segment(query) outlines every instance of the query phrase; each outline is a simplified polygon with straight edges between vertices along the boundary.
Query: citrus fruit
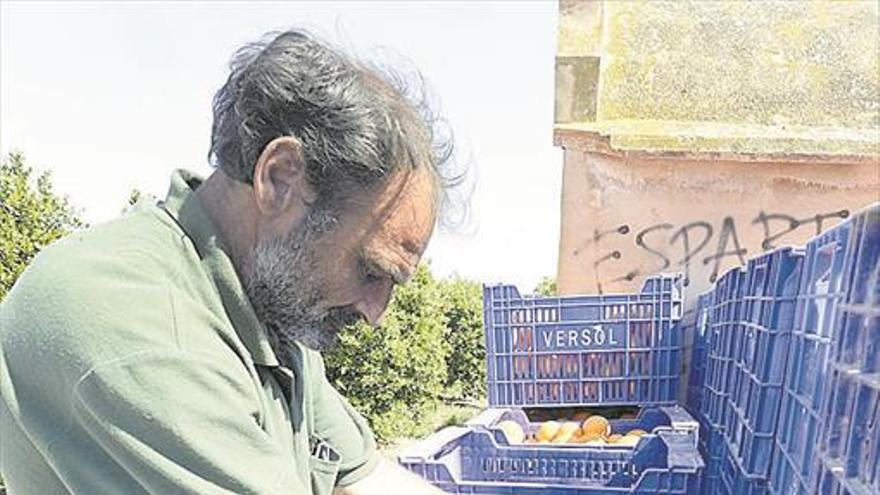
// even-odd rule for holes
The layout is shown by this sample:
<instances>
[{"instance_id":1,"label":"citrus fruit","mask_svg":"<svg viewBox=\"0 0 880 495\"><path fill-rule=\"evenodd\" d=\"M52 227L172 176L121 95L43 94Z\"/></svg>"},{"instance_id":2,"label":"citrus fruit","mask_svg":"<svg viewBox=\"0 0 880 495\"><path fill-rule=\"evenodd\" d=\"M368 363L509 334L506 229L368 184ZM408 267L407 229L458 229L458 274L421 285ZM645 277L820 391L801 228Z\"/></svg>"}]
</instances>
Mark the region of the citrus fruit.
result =
<instances>
[{"instance_id":1,"label":"citrus fruit","mask_svg":"<svg viewBox=\"0 0 880 495\"><path fill-rule=\"evenodd\" d=\"M525 433L522 427L517 422L510 420L505 420L496 425L505 435L509 444L521 444L525 439Z\"/></svg>"},{"instance_id":2,"label":"citrus fruit","mask_svg":"<svg viewBox=\"0 0 880 495\"><path fill-rule=\"evenodd\" d=\"M626 446L636 446L640 440L640 436L631 435L627 434L622 437L615 442L615 445Z\"/></svg>"},{"instance_id":3,"label":"citrus fruit","mask_svg":"<svg viewBox=\"0 0 880 495\"><path fill-rule=\"evenodd\" d=\"M582 431L584 435L598 435L604 437L609 435L611 431L610 425L607 419L598 415L593 415L586 419L581 426Z\"/></svg>"},{"instance_id":4,"label":"citrus fruit","mask_svg":"<svg viewBox=\"0 0 880 495\"><path fill-rule=\"evenodd\" d=\"M549 441L555 437L561 426L559 422L553 421L547 421L542 423L535 435L537 441Z\"/></svg>"},{"instance_id":5,"label":"citrus fruit","mask_svg":"<svg viewBox=\"0 0 880 495\"><path fill-rule=\"evenodd\" d=\"M561 425L556 434L551 441L553 443L568 443L576 433L578 433L580 429L579 423L575 422L566 422Z\"/></svg>"},{"instance_id":6,"label":"citrus fruit","mask_svg":"<svg viewBox=\"0 0 880 495\"><path fill-rule=\"evenodd\" d=\"M590 434L585 434L581 433L572 438L572 443L584 444L593 441L597 440L602 439L602 435Z\"/></svg>"},{"instance_id":7,"label":"citrus fruit","mask_svg":"<svg viewBox=\"0 0 880 495\"><path fill-rule=\"evenodd\" d=\"M622 438L622 435L618 434L613 434L607 437L607 443L609 444L613 444L617 442L618 440Z\"/></svg>"}]
</instances>

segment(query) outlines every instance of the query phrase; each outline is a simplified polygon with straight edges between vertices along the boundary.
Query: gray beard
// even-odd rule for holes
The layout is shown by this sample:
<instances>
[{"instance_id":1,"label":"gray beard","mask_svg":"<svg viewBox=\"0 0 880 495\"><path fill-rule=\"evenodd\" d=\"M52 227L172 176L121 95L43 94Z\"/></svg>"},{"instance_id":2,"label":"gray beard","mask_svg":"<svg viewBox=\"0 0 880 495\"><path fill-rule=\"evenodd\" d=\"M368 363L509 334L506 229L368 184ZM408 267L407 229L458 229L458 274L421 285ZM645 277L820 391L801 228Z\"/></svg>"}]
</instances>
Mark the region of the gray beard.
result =
<instances>
[{"instance_id":1,"label":"gray beard","mask_svg":"<svg viewBox=\"0 0 880 495\"><path fill-rule=\"evenodd\" d=\"M256 245L251 265L243 277L244 287L258 319L266 329L276 351L283 355L295 341L318 351L329 350L337 343L339 332L347 325L359 319L359 315L350 308L330 308L320 290L315 272L317 266L314 245L317 237L328 230L334 219L329 217L318 219L308 218L291 236L260 239Z\"/></svg>"}]
</instances>

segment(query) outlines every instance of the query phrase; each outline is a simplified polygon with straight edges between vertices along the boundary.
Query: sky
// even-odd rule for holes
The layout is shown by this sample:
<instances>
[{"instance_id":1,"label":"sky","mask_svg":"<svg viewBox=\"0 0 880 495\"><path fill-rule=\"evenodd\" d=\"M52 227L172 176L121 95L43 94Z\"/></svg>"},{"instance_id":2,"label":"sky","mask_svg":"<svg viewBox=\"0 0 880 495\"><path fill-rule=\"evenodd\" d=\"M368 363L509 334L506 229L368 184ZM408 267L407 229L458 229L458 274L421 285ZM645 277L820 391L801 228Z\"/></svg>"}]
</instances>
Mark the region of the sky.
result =
<instances>
[{"instance_id":1,"label":"sky","mask_svg":"<svg viewBox=\"0 0 880 495\"><path fill-rule=\"evenodd\" d=\"M456 229L437 230L425 256L437 276L456 275L485 282L510 282L530 291L542 276L555 276L558 252L562 151L552 145L553 85L557 2L553 0L490 2L441 0L436 1L236 3L135 2L131 3L0 2L0 153L18 150L38 170L51 170L56 190L68 197L90 224L118 217L133 187L164 198L172 170L184 167L206 175L211 172L206 156L210 138L211 98L227 76L229 58L236 48L270 31L293 27L305 28L363 58L416 66L428 83L441 112L455 134L458 163L468 166L471 192L468 222Z\"/></svg>"}]
</instances>

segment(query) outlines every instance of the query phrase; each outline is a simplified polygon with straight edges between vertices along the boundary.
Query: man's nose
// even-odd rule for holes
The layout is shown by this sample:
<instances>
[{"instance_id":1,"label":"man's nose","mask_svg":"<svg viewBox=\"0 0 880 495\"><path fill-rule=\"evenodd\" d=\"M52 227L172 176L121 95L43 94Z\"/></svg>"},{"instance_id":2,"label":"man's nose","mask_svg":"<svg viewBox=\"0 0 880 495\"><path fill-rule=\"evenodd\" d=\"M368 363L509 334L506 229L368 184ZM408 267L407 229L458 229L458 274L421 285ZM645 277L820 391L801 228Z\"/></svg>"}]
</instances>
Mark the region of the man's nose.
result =
<instances>
[{"instance_id":1,"label":"man's nose","mask_svg":"<svg viewBox=\"0 0 880 495\"><path fill-rule=\"evenodd\" d=\"M380 325L383 321L386 310L392 294L393 284L390 280L375 284L369 288L359 302L355 305L355 309L361 313L371 325L376 326Z\"/></svg>"}]
</instances>

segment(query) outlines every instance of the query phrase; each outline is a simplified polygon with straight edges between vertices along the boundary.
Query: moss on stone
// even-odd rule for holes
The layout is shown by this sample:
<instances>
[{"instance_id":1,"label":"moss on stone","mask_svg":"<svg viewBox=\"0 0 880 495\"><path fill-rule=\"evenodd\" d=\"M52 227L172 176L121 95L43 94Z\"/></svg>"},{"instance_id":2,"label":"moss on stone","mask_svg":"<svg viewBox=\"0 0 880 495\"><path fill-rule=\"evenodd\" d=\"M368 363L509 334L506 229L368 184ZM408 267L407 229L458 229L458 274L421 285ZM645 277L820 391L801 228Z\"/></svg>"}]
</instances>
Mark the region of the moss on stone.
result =
<instances>
[{"instance_id":1,"label":"moss on stone","mask_svg":"<svg viewBox=\"0 0 880 495\"><path fill-rule=\"evenodd\" d=\"M651 1L647 2L603 2L601 12L602 45L596 122L579 126L609 136L612 147L666 151L719 151L848 155L877 154L880 137L880 50L877 43L878 7L876 2L774 2ZM560 20L561 39L563 26L577 22L574 18ZM577 123L557 128L579 128ZM597 19L584 19L590 27Z\"/></svg>"}]
</instances>

